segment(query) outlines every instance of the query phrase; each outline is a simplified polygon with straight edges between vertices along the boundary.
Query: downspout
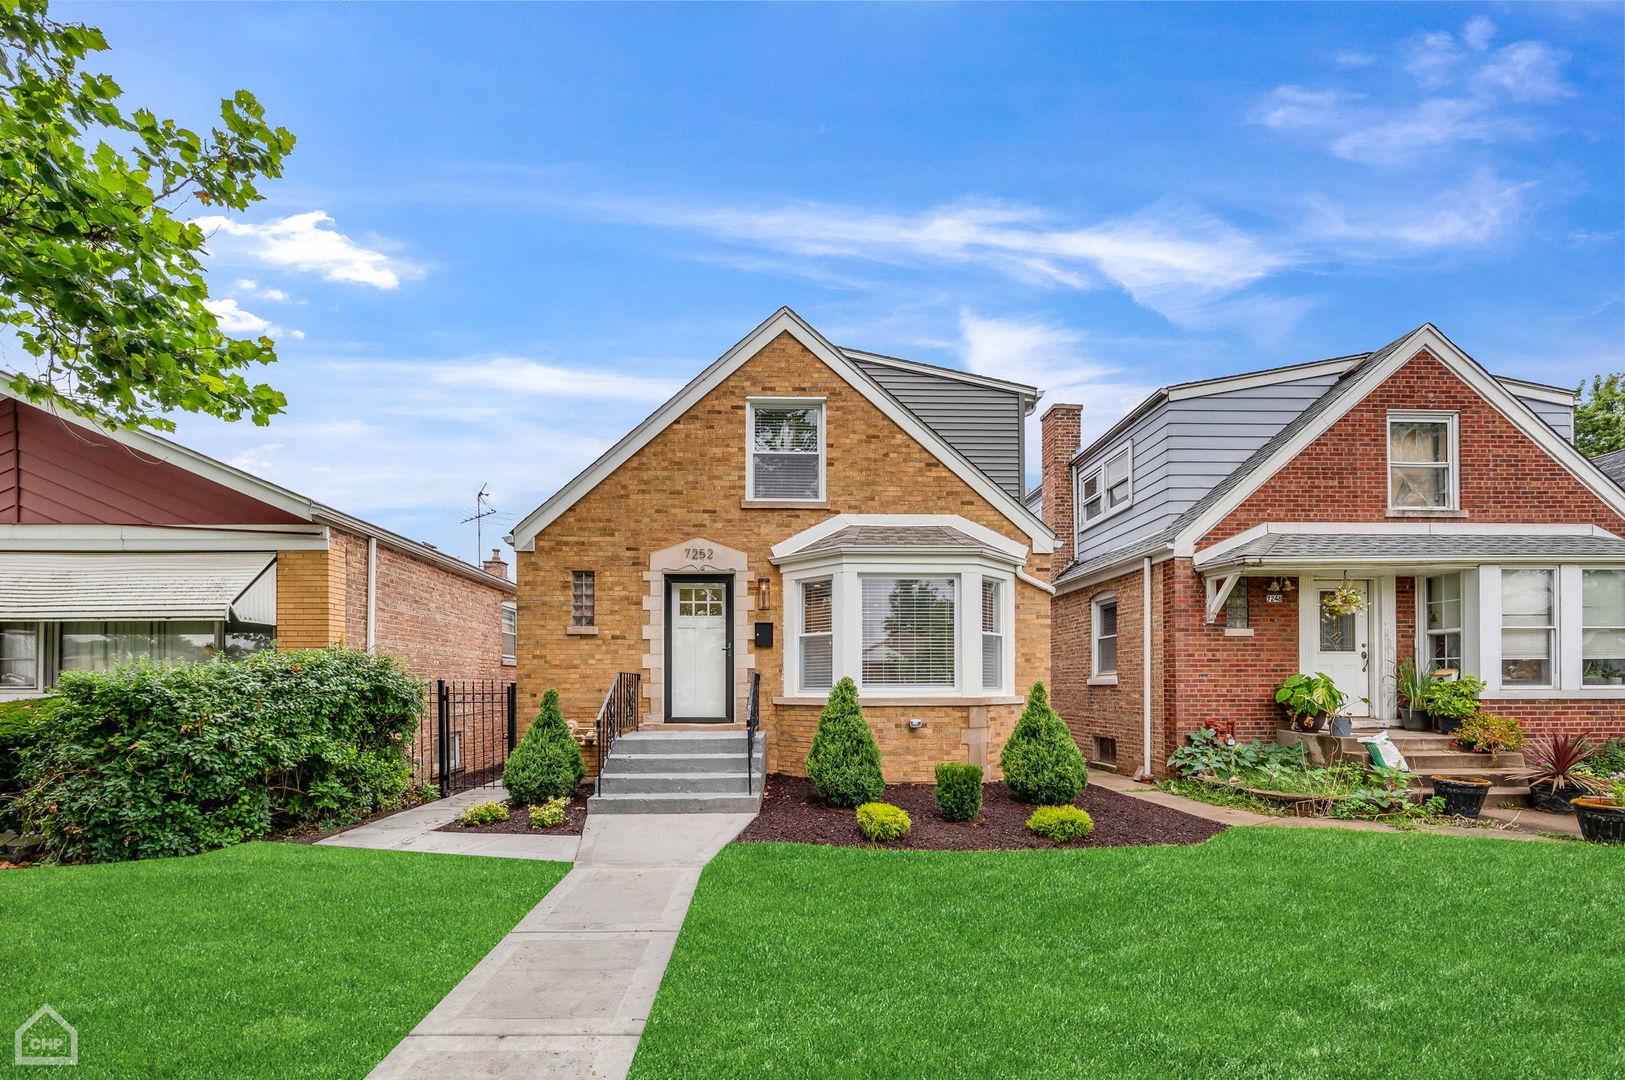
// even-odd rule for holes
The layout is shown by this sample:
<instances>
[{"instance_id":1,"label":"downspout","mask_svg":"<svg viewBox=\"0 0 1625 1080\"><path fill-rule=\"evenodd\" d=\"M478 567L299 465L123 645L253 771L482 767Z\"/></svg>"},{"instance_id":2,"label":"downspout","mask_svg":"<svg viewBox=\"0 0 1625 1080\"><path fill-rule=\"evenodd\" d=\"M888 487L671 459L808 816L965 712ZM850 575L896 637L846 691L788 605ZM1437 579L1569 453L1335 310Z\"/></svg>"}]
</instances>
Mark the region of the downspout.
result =
<instances>
[{"instance_id":1,"label":"downspout","mask_svg":"<svg viewBox=\"0 0 1625 1080\"><path fill-rule=\"evenodd\" d=\"M375 650L376 603L377 539L369 537L367 544L366 607L365 649L369 654Z\"/></svg>"},{"instance_id":2,"label":"downspout","mask_svg":"<svg viewBox=\"0 0 1625 1080\"><path fill-rule=\"evenodd\" d=\"M1152 775L1152 745L1153 723L1152 694L1152 607L1151 603L1152 563L1150 556L1145 556L1142 567L1142 671L1143 777L1149 779Z\"/></svg>"}]
</instances>

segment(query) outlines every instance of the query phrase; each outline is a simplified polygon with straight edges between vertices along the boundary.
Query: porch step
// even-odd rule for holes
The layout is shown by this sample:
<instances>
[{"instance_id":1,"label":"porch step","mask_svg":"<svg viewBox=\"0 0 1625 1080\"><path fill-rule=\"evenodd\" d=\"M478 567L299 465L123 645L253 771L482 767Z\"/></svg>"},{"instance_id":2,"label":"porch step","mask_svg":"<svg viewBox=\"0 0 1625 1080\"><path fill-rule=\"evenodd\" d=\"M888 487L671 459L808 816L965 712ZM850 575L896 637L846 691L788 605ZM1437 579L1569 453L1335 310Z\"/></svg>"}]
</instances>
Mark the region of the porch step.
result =
<instances>
[{"instance_id":1,"label":"porch step","mask_svg":"<svg viewBox=\"0 0 1625 1080\"><path fill-rule=\"evenodd\" d=\"M1522 755L1517 753L1507 753L1492 755L1469 754L1457 751L1433 751L1413 752L1401 747L1412 772L1449 772L1456 769L1469 770L1476 768L1481 771L1519 771L1526 767Z\"/></svg>"},{"instance_id":2,"label":"porch step","mask_svg":"<svg viewBox=\"0 0 1625 1080\"><path fill-rule=\"evenodd\" d=\"M744 731L632 731L618 738L603 765L597 792L588 800L589 813L737 813L759 811L765 770L765 733L758 732L748 757Z\"/></svg>"},{"instance_id":3,"label":"porch step","mask_svg":"<svg viewBox=\"0 0 1625 1080\"><path fill-rule=\"evenodd\" d=\"M622 814L701 813L755 813L760 811L761 794L751 795L664 793L647 794L597 794L588 799L588 813Z\"/></svg>"}]
</instances>

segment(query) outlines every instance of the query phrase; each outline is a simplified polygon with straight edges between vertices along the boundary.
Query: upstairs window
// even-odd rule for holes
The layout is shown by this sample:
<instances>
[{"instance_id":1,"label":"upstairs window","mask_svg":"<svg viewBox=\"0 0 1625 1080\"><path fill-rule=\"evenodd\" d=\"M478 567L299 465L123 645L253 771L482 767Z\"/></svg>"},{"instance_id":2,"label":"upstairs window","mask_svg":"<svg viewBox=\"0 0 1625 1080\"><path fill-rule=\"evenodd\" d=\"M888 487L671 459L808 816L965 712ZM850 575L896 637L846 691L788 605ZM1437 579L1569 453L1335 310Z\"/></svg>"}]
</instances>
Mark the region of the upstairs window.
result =
<instances>
[{"instance_id":1,"label":"upstairs window","mask_svg":"<svg viewBox=\"0 0 1625 1080\"><path fill-rule=\"evenodd\" d=\"M824 500L824 411L822 402L794 400L751 400L748 410L749 450L747 461L747 486L750 499L762 501L818 502Z\"/></svg>"},{"instance_id":2,"label":"upstairs window","mask_svg":"<svg viewBox=\"0 0 1625 1080\"><path fill-rule=\"evenodd\" d=\"M1430 412L1391 412L1388 417L1389 507L1395 511L1455 509L1457 500L1456 447L1457 414Z\"/></svg>"},{"instance_id":3,"label":"upstairs window","mask_svg":"<svg viewBox=\"0 0 1625 1080\"><path fill-rule=\"evenodd\" d=\"M1082 521L1088 523L1116 512L1128 506L1132 500L1132 448L1127 445L1079 471L1077 502Z\"/></svg>"}]
</instances>

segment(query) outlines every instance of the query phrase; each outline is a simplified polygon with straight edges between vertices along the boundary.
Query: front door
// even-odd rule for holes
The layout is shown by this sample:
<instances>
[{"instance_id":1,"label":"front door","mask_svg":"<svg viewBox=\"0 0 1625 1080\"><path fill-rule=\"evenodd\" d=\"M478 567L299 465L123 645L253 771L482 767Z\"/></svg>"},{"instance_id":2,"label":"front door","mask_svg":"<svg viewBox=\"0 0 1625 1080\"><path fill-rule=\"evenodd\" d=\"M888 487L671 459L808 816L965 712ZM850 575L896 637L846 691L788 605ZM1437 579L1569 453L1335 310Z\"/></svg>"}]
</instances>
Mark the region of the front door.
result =
<instances>
[{"instance_id":1,"label":"front door","mask_svg":"<svg viewBox=\"0 0 1625 1080\"><path fill-rule=\"evenodd\" d=\"M1345 583L1341 579L1313 581L1308 599L1315 622L1310 631L1306 671L1328 674L1347 698L1346 715L1357 717L1371 716L1371 627L1373 618L1370 581L1358 580L1346 582L1359 590L1366 598L1365 610L1356 614L1335 614L1324 609L1324 602Z\"/></svg>"},{"instance_id":2,"label":"front door","mask_svg":"<svg viewBox=\"0 0 1625 1080\"><path fill-rule=\"evenodd\" d=\"M666 602L667 678L667 722L729 722L732 718L731 674L732 632L732 577L702 577L685 575L668 577Z\"/></svg>"}]
</instances>

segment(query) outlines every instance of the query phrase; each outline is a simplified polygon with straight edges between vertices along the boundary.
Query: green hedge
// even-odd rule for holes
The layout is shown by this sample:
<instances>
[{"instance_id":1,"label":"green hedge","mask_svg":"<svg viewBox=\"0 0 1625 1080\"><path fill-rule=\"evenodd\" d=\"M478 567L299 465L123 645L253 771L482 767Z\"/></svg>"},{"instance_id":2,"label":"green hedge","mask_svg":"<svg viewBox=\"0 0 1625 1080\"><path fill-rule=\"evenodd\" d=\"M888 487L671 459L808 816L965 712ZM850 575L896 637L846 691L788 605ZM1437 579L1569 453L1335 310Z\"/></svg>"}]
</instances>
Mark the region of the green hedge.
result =
<instances>
[{"instance_id":1,"label":"green hedge","mask_svg":"<svg viewBox=\"0 0 1625 1080\"><path fill-rule=\"evenodd\" d=\"M1001 766L1007 788L1016 802L1046 806L1071 803L1081 794L1087 782L1086 764L1066 725L1050 706L1046 687L1040 682L1035 683L1029 695L1026 707L1001 754Z\"/></svg>"},{"instance_id":2,"label":"green hedge","mask_svg":"<svg viewBox=\"0 0 1625 1080\"><path fill-rule=\"evenodd\" d=\"M856 686L851 678L845 676L833 687L820 717L805 765L817 795L832 807L853 808L878 799L885 787L880 752L872 731L860 708Z\"/></svg>"},{"instance_id":3,"label":"green hedge","mask_svg":"<svg viewBox=\"0 0 1625 1080\"><path fill-rule=\"evenodd\" d=\"M23 752L20 770L24 792L17 805L25 827L45 835L47 853L59 861L112 861L191 854L285 828L346 819L399 805L411 781L407 749L422 707L423 687L393 658L335 648L285 652L261 651L240 662L221 661L167 669L145 662L102 673L64 672L58 682L51 722Z\"/></svg>"},{"instance_id":4,"label":"green hedge","mask_svg":"<svg viewBox=\"0 0 1625 1080\"><path fill-rule=\"evenodd\" d=\"M983 793L983 770L981 766L967 763L945 762L937 765L935 769L936 784L935 799L943 817L950 822L964 822L975 818L981 809Z\"/></svg>"},{"instance_id":5,"label":"green hedge","mask_svg":"<svg viewBox=\"0 0 1625 1080\"><path fill-rule=\"evenodd\" d=\"M44 724L56 707L56 698L35 698L0 703L0 831L13 830L20 822L15 810L15 801L22 789L20 769L22 756L35 742L37 733L45 730Z\"/></svg>"},{"instance_id":6,"label":"green hedge","mask_svg":"<svg viewBox=\"0 0 1625 1080\"><path fill-rule=\"evenodd\" d=\"M503 774L503 785L515 803L527 805L539 805L552 798L569 797L584 779L585 767L579 747L562 715L557 690L549 689L543 695L538 715L519 744L507 759Z\"/></svg>"}]
</instances>

